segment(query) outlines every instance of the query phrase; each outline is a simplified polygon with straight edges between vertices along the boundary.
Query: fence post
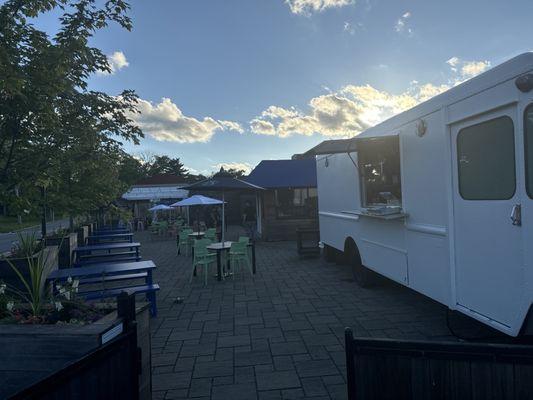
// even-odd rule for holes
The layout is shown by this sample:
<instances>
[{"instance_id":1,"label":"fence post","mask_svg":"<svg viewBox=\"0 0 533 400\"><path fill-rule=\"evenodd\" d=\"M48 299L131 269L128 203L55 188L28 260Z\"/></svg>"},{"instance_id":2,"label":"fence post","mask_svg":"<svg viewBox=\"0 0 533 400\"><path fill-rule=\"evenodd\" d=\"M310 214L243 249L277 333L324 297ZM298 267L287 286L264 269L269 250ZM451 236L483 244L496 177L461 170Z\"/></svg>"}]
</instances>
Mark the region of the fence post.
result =
<instances>
[{"instance_id":1,"label":"fence post","mask_svg":"<svg viewBox=\"0 0 533 400\"><path fill-rule=\"evenodd\" d=\"M355 354L353 332L350 328L345 328L345 352L346 354L347 382L348 400L356 400L356 393L355 370Z\"/></svg>"},{"instance_id":2,"label":"fence post","mask_svg":"<svg viewBox=\"0 0 533 400\"><path fill-rule=\"evenodd\" d=\"M118 317L123 319L125 333L132 333L130 346L131 358L133 361L131 371L130 381L133 388L132 393L133 395L132 400L139 400L139 381L141 373L141 350L138 346L137 335L136 310L135 303L135 295L122 292L117 297L117 313Z\"/></svg>"},{"instance_id":3,"label":"fence post","mask_svg":"<svg viewBox=\"0 0 533 400\"><path fill-rule=\"evenodd\" d=\"M136 318L135 301L135 294L130 295L125 292L121 292L117 297L117 313L118 317L123 319L126 325L129 325L133 320L134 322Z\"/></svg>"}]
</instances>

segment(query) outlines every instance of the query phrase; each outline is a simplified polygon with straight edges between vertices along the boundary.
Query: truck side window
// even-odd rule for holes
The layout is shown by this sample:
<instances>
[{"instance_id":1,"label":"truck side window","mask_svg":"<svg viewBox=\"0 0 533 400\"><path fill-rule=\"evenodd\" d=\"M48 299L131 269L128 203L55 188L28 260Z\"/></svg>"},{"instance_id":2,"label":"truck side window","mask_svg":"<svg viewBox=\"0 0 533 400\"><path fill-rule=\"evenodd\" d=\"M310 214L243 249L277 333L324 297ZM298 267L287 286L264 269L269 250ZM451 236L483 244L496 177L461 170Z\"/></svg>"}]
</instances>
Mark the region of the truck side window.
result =
<instances>
[{"instance_id":1,"label":"truck side window","mask_svg":"<svg viewBox=\"0 0 533 400\"><path fill-rule=\"evenodd\" d=\"M526 108L524 115L524 134L525 156L525 165L526 190L529 197L533 199L533 103Z\"/></svg>"},{"instance_id":2,"label":"truck side window","mask_svg":"<svg viewBox=\"0 0 533 400\"><path fill-rule=\"evenodd\" d=\"M401 206L401 201L402 197L401 188L400 156L399 149L399 137L396 135L387 137L361 140L358 146L359 172L361 177L362 199L363 207L388 205Z\"/></svg>"},{"instance_id":3,"label":"truck side window","mask_svg":"<svg viewBox=\"0 0 533 400\"><path fill-rule=\"evenodd\" d=\"M513 197L516 189L514 129L512 118L505 116L477 124L463 129L457 135L457 146L459 189L461 197L466 200L505 200Z\"/></svg>"}]
</instances>

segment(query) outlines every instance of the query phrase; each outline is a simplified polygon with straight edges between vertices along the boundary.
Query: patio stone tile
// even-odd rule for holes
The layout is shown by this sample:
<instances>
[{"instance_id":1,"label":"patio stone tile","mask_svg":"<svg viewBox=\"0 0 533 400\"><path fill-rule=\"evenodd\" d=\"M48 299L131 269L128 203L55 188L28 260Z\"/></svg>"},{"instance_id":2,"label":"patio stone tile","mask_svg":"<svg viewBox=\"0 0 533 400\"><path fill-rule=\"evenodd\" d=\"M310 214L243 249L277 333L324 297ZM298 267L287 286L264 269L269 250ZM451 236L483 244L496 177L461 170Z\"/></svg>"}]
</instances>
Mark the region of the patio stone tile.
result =
<instances>
[{"instance_id":1,"label":"patio stone tile","mask_svg":"<svg viewBox=\"0 0 533 400\"><path fill-rule=\"evenodd\" d=\"M235 352L235 366L251 366L265 364L272 364L272 357L270 352L266 351L250 351L248 352Z\"/></svg>"},{"instance_id":2,"label":"patio stone tile","mask_svg":"<svg viewBox=\"0 0 533 400\"><path fill-rule=\"evenodd\" d=\"M233 336L221 337L219 336L217 343L217 347L232 347L245 346L250 344L250 336L248 335L239 335L237 336Z\"/></svg>"},{"instance_id":3,"label":"patio stone tile","mask_svg":"<svg viewBox=\"0 0 533 400\"><path fill-rule=\"evenodd\" d=\"M198 362L195 364L193 376L194 378L211 377L224 376L233 375L233 363L226 361L214 361L210 362Z\"/></svg>"},{"instance_id":4,"label":"patio stone tile","mask_svg":"<svg viewBox=\"0 0 533 400\"><path fill-rule=\"evenodd\" d=\"M275 390L290 388L297 388L301 386L298 376L295 371L277 371L273 372L269 372L257 373L256 376L257 386L258 390Z\"/></svg>"},{"instance_id":5,"label":"patio stone tile","mask_svg":"<svg viewBox=\"0 0 533 400\"><path fill-rule=\"evenodd\" d=\"M302 354L307 353L307 349L304 343L300 342L283 342L279 343L271 343L270 348L271 346L271 351L273 355L289 355Z\"/></svg>"},{"instance_id":6,"label":"patio stone tile","mask_svg":"<svg viewBox=\"0 0 533 400\"><path fill-rule=\"evenodd\" d=\"M191 378L191 372L176 372L176 373L172 373L154 374L152 378L153 386L157 390L166 390L182 388L188 388Z\"/></svg>"},{"instance_id":7,"label":"patio stone tile","mask_svg":"<svg viewBox=\"0 0 533 400\"><path fill-rule=\"evenodd\" d=\"M258 243L256 247L257 273L253 281L247 276L218 282L211 276L205 288L200 278L189 284L191 257L176 256L175 240L151 240L149 233L136 233L135 240L141 241L143 259L152 259L157 266L153 280L162 287L157 295L159 315L151 321L154 399L257 399L307 398L316 400L346 399L344 344L344 327L351 326L356 336L386 337L431 340L453 340L446 327L445 308L412 291L385 280L373 289L360 289L352 279L350 269L321 259L298 259L294 242ZM178 296L183 300L180 304L174 302Z\"/></svg>"},{"instance_id":8,"label":"patio stone tile","mask_svg":"<svg viewBox=\"0 0 533 400\"><path fill-rule=\"evenodd\" d=\"M211 378L201 378L199 379L192 379L189 391L189 397L200 397L204 396L209 397L211 394Z\"/></svg>"},{"instance_id":9,"label":"patio stone tile","mask_svg":"<svg viewBox=\"0 0 533 400\"><path fill-rule=\"evenodd\" d=\"M308 377L316 377L330 375L334 375L339 374L339 371L331 360L312 360L310 361L306 361L298 362L295 364L298 374L301 378Z\"/></svg>"},{"instance_id":10,"label":"patio stone tile","mask_svg":"<svg viewBox=\"0 0 533 400\"><path fill-rule=\"evenodd\" d=\"M230 399L237 400L256 400L257 398L256 386L252 383L244 383L242 384L226 385L218 386L214 386L212 392L212 400L226 400Z\"/></svg>"}]
</instances>

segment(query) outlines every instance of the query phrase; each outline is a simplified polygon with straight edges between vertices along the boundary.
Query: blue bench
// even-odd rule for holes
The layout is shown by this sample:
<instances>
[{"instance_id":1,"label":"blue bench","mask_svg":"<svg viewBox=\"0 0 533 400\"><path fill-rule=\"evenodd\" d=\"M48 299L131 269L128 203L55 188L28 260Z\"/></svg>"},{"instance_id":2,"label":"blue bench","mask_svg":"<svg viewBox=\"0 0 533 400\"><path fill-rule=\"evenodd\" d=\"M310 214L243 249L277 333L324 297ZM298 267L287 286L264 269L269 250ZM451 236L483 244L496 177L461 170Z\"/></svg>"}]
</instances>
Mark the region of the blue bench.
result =
<instances>
[{"instance_id":1,"label":"blue bench","mask_svg":"<svg viewBox=\"0 0 533 400\"><path fill-rule=\"evenodd\" d=\"M133 279L146 279L149 273L146 272L143 272L134 274L114 275L110 275L98 277L80 279L79 282L80 285L87 284L94 284L106 282L112 282Z\"/></svg>"},{"instance_id":2,"label":"blue bench","mask_svg":"<svg viewBox=\"0 0 533 400\"><path fill-rule=\"evenodd\" d=\"M118 296L120 293L125 292L129 294L136 294L145 293L150 304L150 309L152 317L157 315L157 309L156 298L155 293L160 290L159 284L146 284L144 285L134 286L113 288L95 291L79 292L78 295L85 298L87 300L93 300L101 298L114 297Z\"/></svg>"}]
</instances>

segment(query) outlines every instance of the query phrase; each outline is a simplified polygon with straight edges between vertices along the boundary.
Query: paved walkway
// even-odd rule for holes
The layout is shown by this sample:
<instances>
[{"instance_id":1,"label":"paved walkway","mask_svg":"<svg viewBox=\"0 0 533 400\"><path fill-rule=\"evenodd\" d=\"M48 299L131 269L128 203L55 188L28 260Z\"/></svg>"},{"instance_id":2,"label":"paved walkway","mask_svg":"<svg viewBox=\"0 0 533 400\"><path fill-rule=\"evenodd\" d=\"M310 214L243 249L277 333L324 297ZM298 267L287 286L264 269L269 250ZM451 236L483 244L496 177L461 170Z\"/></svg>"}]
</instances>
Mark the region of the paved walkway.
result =
<instances>
[{"instance_id":1,"label":"paved walkway","mask_svg":"<svg viewBox=\"0 0 533 400\"><path fill-rule=\"evenodd\" d=\"M299 260L293 242L261 243L257 246L257 274L253 280L247 275L217 283L213 277L206 288L199 278L189 285L191 258L177 255L175 241L153 241L144 233L137 236L142 242L143 259L153 259L158 267L154 279L162 287L158 296L159 316L153 319L152 358L154 399L316 399L346 399L345 379L344 328L350 325L358 336L422 339L452 339L446 325L444 307L403 287L387 282L371 289L362 289L353 282L349 269L320 259Z\"/></svg>"},{"instance_id":2,"label":"paved walkway","mask_svg":"<svg viewBox=\"0 0 533 400\"><path fill-rule=\"evenodd\" d=\"M0 233L0 253L10 251L13 243L18 240L18 236L16 232L11 232L7 233ZM56 229L69 226L69 219L62 219L64 220L51 221L47 222L47 231L50 232ZM36 233L37 237L41 237L41 228L40 224L35 226L29 227L18 231L18 232L29 233Z\"/></svg>"}]
</instances>

